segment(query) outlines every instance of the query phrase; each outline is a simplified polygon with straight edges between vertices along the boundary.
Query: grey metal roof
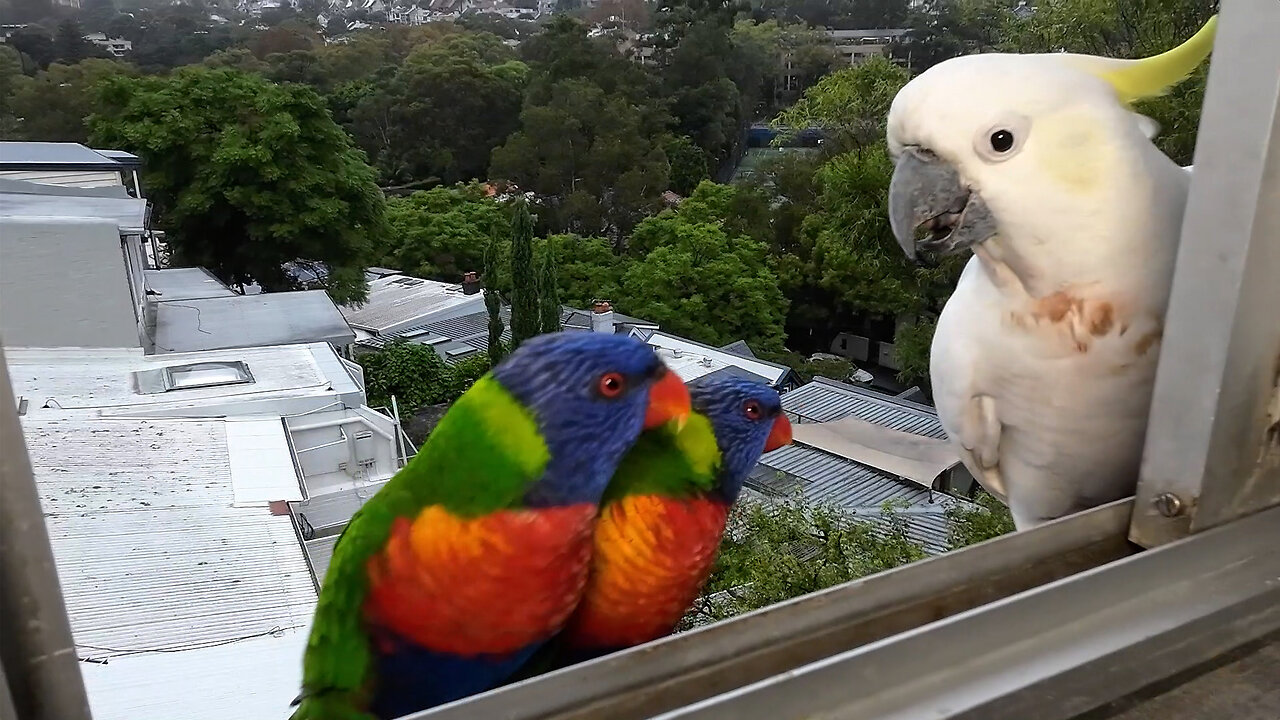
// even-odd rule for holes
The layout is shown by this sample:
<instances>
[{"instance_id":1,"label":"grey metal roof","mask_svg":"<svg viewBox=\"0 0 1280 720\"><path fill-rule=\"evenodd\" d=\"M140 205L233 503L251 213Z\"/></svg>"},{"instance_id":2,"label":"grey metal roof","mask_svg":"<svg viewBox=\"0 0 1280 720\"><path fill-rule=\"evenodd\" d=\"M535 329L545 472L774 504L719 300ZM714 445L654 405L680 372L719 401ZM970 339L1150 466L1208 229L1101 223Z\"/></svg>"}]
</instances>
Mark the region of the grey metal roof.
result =
<instances>
[{"instance_id":1,"label":"grey metal roof","mask_svg":"<svg viewBox=\"0 0 1280 720\"><path fill-rule=\"evenodd\" d=\"M119 150L99 149L93 149L93 151L126 167L131 168L141 167L142 163L141 159L137 156L128 152Z\"/></svg>"},{"instance_id":2,"label":"grey metal roof","mask_svg":"<svg viewBox=\"0 0 1280 720\"><path fill-rule=\"evenodd\" d=\"M376 348L381 348L398 339L432 345L447 363L451 364L476 353L488 350L488 312L483 311L425 324L386 335L362 339L360 345ZM511 315L509 306L503 306L499 313L504 325L502 340L509 343L511 339Z\"/></svg>"},{"instance_id":3,"label":"grey metal roof","mask_svg":"<svg viewBox=\"0 0 1280 720\"><path fill-rule=\"evenodd\" d=\"M758 359L745 340L739 340L718 348L725 352L743 357L754 359Z\"/></svg>"},{"instance_id":4,"label":"grey metal roof","mask_svg":"<svg viewBox=\"0 0 1280 720\"><path fill-rule=\"evenodd\" d=\"M79 194L72 196L43 193L11 192L0 192L0 219L82 219L105 220L115 223L122 231L140 232L146 228L149 212L148 202L143 199L112 197L102 197Z\"/></svg>"},{"instance_id":5,"label":"grey metal roof","mask_svg":"<svg viewBox=\"0 0 1280 720\"><path fill-rule=\"evenodd\" d=\"M799 493L808 504L830 505L857 516L879 517L886 500L906 504L898 513L906 519L910 536L932 553L943 552L948 548L948 522L944 513L951 504L969 504L968 500L925 489L916 484L868 466L800 444L794 444L765 455L746 481L747 486L764 497L779 498Z\"/></svg>"},{"instance_id":6,"label":"grey metal roof","mask_svg":"<svg viewBox=\"0 0 1280 720\"><path fill-rule=\"evenodd\" d=\"M0 170L67 170L88 169L119 170L127 165L122 160L129 162L128 157L137 162L137 157L122 152L119 157L110 157L102 153L76 143L38 142L0 142Z\"/></svg>"},{"instance_id":7,"label":"grey metal roof","mask_svg":"<svg viewBox=\"0 0 1280 720\"><path fill-rule=\"evenodd\" d=\"M145 286L150 297L157 302L217 297L233 297L238 295L204 268L177 268L145 271Z\"/></svg>"},{"instance_id":8,"label":"grey metal roof","mask_svg":"<svg viewBox=\"0 0 1280 720\"><path fill-rule=\"evenodd\" d=\"M754 381L767 385L773 385L770 379L751 372L733 365L729 365L702 376L695 378L687 383L690 385L695 385L710 381L715 381L732 378L736 378Z\"/></svg>"},{"instance_id":9,"label":"grey metal roof","mask_svg":"<svg viewBox=\"0 0 1280 720\"><path fill-rule=\"evenodd\" d=\"M460 285L402 275L391 275L369 281L367 302L359 305L346 305L341 308L342 314L352 326L377 334L390 334L448 316L473 312L484 305L481 294L465 294Z\"/></svg>"},{"instance_id":10,"label":"grey metal roof","mask_svg":"<svg viewBox=\"0 0 1280 720\"><path fill-rule=\"evenodd\" d=\"M0 192L9 193L43 195L124 198L131 198L126 187L122 185L111 185L100 187L68 186L54 185L26 180L14 179L10 177L0 177Z\"/></svg>"},{"instance_id":11,"label":"grey metal roof","mask_svg":"<svg viewBox=\"0 0 1280 720\"><path fill-rule=\"evenodd\" d=\"M228 297L220 297L158 303L156 307L156 325L154 339L157 352L161 353L316 342L345 345L354 341L355 335L326 293L321 290L313 290Z\"/></svg>"},{"instance_id":12,"label":"grey metal roof","mask_svg":"<svg viewBox=\"0 0 1280 720\"><path fill-rule=\"evenodd\" d=\"M939 439L946 437L935 410L929 406L818 376L813 382L782 394L783 408L802 422L825 422L850 417L855 417L893 429Z\"/></svg>"}]
</instances>

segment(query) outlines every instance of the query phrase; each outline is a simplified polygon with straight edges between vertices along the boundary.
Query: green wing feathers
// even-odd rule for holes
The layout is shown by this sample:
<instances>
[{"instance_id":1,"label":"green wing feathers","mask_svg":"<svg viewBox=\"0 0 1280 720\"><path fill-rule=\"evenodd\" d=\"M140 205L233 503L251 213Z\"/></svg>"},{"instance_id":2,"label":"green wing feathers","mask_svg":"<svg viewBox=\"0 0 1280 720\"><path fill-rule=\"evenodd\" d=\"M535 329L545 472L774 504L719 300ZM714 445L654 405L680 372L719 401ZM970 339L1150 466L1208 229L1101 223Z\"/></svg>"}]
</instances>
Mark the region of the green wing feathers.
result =
<instances>
[{"instance_id":1,"label":"green wing feathers","mask_svg":"<svg viewBox=\"0 0 1280 720\"><path fill-rule=\"evenodd\" d=\"M335 546L321 589L303 662L303 699L292 720L364 720L372 717L360 712L369 683L374 655L363 622L362 610L368 589L367 561L385 546L395 519L415 516L425 507L438 504L461 516L477 516L505 507L517 506L529 486L542 474L550 455L530 413L487 375L456 401L416 456L354 514Z\"/></svg>"}]
</instances>

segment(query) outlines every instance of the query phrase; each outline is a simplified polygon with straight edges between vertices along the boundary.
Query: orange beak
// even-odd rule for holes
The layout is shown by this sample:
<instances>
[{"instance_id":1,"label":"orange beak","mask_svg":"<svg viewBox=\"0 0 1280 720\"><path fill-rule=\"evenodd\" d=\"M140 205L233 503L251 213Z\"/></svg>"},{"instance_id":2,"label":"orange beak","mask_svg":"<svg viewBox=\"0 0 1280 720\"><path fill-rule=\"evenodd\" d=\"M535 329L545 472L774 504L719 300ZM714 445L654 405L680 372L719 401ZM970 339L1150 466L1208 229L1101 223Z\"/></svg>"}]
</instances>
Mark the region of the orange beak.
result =
<instances>
[{"instance_id":1,"label":"orange beak","mask_svg":"<svg viewBox=\"0 0 1280 720\"><path fill-rule=\"evenodd\" d=\"M674 420L678 429L682 429L691 411L691 399L686 387L677 375L664 367L655 383L650 387L648 407L644 422L644 430L652 429Z\"/></svg>"},{"instance_id":2,"label":"orange beak","mask_svg":"<svg viewBox=\"0 0 1280 720\"><path fill-rule=\"evenodd\" d=\"M793 440L791 423L785 414L780 414L775 420L772 427L764 448L764 452L769 452L790 444Z\"/></svg>"}]
</instances>

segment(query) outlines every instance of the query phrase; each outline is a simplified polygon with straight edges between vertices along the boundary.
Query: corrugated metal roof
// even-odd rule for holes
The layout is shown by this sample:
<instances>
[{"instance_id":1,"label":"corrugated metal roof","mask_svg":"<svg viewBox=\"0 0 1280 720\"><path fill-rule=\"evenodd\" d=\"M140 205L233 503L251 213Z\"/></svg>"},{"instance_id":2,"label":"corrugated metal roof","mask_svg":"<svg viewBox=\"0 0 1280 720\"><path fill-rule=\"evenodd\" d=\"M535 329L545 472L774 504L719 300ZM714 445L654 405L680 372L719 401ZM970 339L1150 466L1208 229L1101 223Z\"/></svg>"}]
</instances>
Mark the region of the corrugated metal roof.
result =
<instances>
[{"instance_id":1,"label":"corrugated metal roof","mask_svg":"<svg viewBox=\"0 0 1280 720\"><path fill-rule=\"evenodd\" d=\"M342 306L341 312L350 325L375 333L384 334L461 314L469 314L483 308L483 294L465 295L459 285L401 275L393 275L372 280L369 284L367 302L358 306Z\"/></svg>"},{"instance_id":2,"label":"corrugated metal roof","mask_svg":"<svg viewBox=\"0 0 1280 720\"><path fill-rule=\"evenodd\" d=\"M145 283L150 299L161 302L217 297L234 297L238 295L205 269L197 267L154 270L145 270Z\"/></svg>"},{"instance_id":3,"label":"corrugated metal roof","mask_svg":"<svg viewBox=\"0 0 1280 720\"><path fill-rule=\"evenodd\" d=\"M208 298L157 303L154 343L158 353L167 353L312 342L325 342L344 346L354 341L355 334L323 289L242 296Z\"/></svg>"},{"instance_id":4,"label":"corrugated metal roof","mask_svg":"<svg viewBox=\"0 0 1280 720\"><path fill-rule=\"evenodd\" d=\"M894 429L934 438L946 438L945 433L933 408L829 379L818 377L812 382L783 394L782 401L784 409L802 422L823 422L853 417Z\"/></svg>"},{"instance_id":5,"label":"corrugated metal roof","mask_svg":"<svg viewBox=\"0 0 1280 720\"><path fill-rule=\"evenodd\" d=\"M725 352L747 358L758 359L745 340L739 340L718 348Z\"/></svg>"},{"instance_id":6,"label":"corrugated metal roof","mask_svg":"<svg viewBox=\"0 0 1280 720\"><path fill-rule=\"evenodd\" d=\"M593 311L573 308L568 306L561 306L561 326L566 330L582 330L591 331ZM627 326L651 329L657 329L659 324L633 317L614 311L612 316L616 334L622 326Z\"/></svg>"},{"instance_id":7,"label":"corrugated metal roof","mask_svg":"<svg viewBox=\"0 0 1280 720\"><path fill-rule=\"evenodd\" d=\"M286 708L298 687L254 670L257 663L295 665L299 662L297 643L239 644L244 640L308 626L316 598L307 563L288 516L273 516L263 507L236 508L223 420L125 420L94 418L51 420L25 417L23 426L78 651L82 657L125 658L162 650L172 664L224 673L223 684L184 684L185 692L171 694L165 707L136 690L151 681L148 663L116 661L96 670L89 699L96 718L193 718L192 708L221 717L269 716L246 714L245 696L256 699L252 706Z\"/></svg>"}]
</instances>

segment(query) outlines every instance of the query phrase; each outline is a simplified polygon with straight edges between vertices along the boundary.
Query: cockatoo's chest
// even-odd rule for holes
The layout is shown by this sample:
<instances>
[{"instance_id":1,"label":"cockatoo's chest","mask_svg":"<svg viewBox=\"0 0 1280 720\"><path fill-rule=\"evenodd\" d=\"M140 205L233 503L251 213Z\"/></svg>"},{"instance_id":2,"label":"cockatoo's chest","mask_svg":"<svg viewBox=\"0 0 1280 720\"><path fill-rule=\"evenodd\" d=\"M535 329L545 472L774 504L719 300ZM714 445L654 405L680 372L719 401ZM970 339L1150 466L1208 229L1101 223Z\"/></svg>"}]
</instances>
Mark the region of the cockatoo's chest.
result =
<instances>
[{"instance_id":1,"label":"cockatoo's chest","mask_svg":"<svg viewBox=\"0 0 1280 720\"><path fill-rule=\"evenodd\" d=\"M995 397L1002 421L1028 430L1047 423L1089 426L1102 414L1124 417L1145 417L1161 339L1164 307L1096 285L1084 288L1068 288L1037 298L1000 289L969 267L943 312L935 335L933 379L940 412L944 405L956 404L957 411L968 398L981 395ZM960 367L948 367L948 356Z\"/></svg>"}]
</instances>

